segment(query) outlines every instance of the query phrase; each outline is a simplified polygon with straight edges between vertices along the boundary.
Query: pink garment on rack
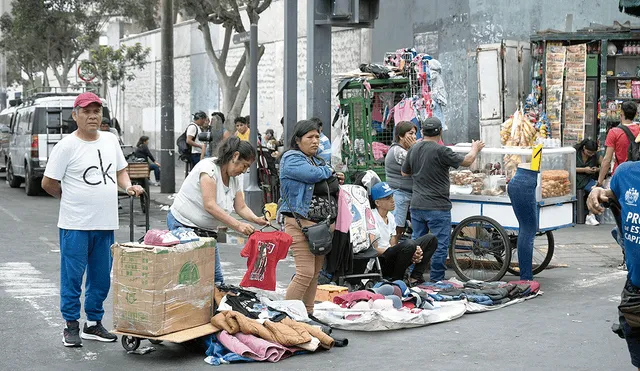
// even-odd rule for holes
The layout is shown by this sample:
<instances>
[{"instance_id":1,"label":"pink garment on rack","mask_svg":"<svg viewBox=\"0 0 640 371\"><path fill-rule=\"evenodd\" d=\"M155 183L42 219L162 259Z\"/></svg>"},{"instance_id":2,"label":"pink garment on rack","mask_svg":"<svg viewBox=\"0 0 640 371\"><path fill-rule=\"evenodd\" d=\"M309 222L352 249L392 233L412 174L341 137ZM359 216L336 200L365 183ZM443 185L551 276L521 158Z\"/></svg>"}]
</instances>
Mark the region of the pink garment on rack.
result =
<instances>
[{"instance_id":1,"label":"pink garment on rack","mask_svg":"<svg viewBox=\"0 0 640 371\"><path fill-rule=\"evenodd\" d=\"M346 192L340 188L338 196L338 213L335 226L336 230L344 233L348 233L350 229L351 224L353 220L353 216L351 212L351 204L350 195Z\"/></svg>"},{"instance_id":2,"label":"pink garment on rack","mask_svg":"<svg viewBox=\"0 0 640 371\"><path fill-rule=\"evenodd\" d=\"M272 343L252 335L244 334L239 332L234 335L230 334L223 330L218 336L219 342L232 352L244 357L250 358L259 361L277 362L293 355L294 350L279 344Z\"/></svg>"},{"instance_id":3,"label":"pink garment on rack","mask_svg":"<svg viewBox=\"0 0 640 371\"><path fill-rule=\"evenodd\" d=\"M402 121L410 121L415 118L414 108L412 103L412 99L408 98L403 98L394 108L394 121L396 125Z\"/></svg>"},{"instance_id":4,"label":"pink garment on rack","mask_svg":"<svg viewBox=\"0 0 640 371\"><path fill-rule=\"evenodd\" d=\"M383 117L384 105L382 101L381 97L379 93L375 93L374 96L371 115L372 121L381 122L383 122Z\"/></svg>"},{"instance_id":5,"label":"pink garment on rack","mask_svg":"<svg viewBox=\"0 0 640 371\"><path fill-rule=\"evenodd\" d=\"M373 142L372 145L372 149L373 155L375 160L379 160L385 157L385 156L388 152L390 147L382 143L378 142Z\"/></svg>"}]
</instances>

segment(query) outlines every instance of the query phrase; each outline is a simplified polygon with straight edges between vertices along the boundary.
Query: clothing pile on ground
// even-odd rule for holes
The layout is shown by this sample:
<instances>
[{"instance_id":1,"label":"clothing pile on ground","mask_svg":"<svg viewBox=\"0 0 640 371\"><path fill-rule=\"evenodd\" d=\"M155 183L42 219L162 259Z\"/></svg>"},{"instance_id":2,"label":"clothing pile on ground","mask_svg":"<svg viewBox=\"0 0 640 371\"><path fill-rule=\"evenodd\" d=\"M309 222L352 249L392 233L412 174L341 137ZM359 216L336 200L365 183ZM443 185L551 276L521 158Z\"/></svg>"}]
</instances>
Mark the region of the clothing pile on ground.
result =
<instances>
[{"instance_id":1,"label":"clothing pile on ground","mask_svg":"<svg viewBox=\"0 0 640 371\"><path fill-rule=\"evenodd\" d=\"M408 288L403 281L376 284L372 289L352 292L334 297L332 302L322 302L315 305L314 316L320 321L336 328L347 330L370 331L381 331L395 329L417 327L452 320L460 317L465 313L476 313L499 309L509 305L518 303L541 294L539 282L533 281L491 282L471 281L464 283L456 280L433 283L425 283L417 287Z\"/></svg>"},{"instance_id":2,"label":"clothing pile on ground","mask_svg":"<svg viewBox=\"0 0 640 371\"><path fill-rule=\"evenodd\" d=\"M294 355L330 349L334 346L346 346L348 342L344 339L337 339L331 336L331 329L309 320L304 304L298 300L284 300L276 301L263 297L259 297L256 293L233 286L223 286L216 290L215 299L219 309L211 320L211 324L222 331L206 339L207 350L205 362L214 365L235 362L265 361L276 362Z\"/></svg>"},{"instance_id":3,"label":"clothing pile on ground","mask_svg":"<svg viewBox=\"0 0 640 371\"><path fill-rule=\"evenodd\" d=\"M467 312L478 312L501 308L506 305L513 304L520 302L527 298L536 296L540 293L540 284L536 281L486 282L473 280L463 283L459 281L444 281L436 283L424 283L418 287L425 291L429 297L439 303L457 301L465 301L467 304Z\"/></svg>"}]
</instances>

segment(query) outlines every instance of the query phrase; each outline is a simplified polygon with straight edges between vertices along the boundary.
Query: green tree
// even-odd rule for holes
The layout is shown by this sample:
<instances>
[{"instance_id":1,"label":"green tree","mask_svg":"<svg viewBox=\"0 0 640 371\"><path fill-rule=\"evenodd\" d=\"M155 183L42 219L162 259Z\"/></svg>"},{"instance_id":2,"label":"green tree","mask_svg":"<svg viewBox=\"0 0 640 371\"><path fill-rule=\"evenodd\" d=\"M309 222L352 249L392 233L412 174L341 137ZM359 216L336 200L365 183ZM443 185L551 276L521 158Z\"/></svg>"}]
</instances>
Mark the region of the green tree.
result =
<instances>
[{"instance_id":1,"label":"green tree","mask_svg":"<svg viewBox=\"0 0 640 371\"><path fill-rule=\"evenodd\" d=\"M223 105L222 110L226 117L235 117L240 114L250 90L250 73L248 68L250 57L250 47L248 42L244 43L244 53L230 74L226 72L227 57L233 32L242 33L248 31L241 19L241 7L247 14L250 24L258 24L260 16L271 4L272 0L182 0L182 4L186 13L194 15L204 40L205 48L207 54L216 74L223 98ZM211 40L211 24L223 26L224 30L224 38L222 50L216 51ZM258 61L264 53L265 46L261 45L258 52ZM233 120L228 120L228 129L232 129Z\"/></svg>"},{"instance_id":2,"label":"green tree","mask_svg":"<svg viewBox=\"0 0 640 371\"><path fill-rule=\"evenodd\" d=\"M103 90L103 96L106 96L106 90L109 85L113 87L124 81L133 81L135 77L134 69L143 70L147 62L147 58L151 50L150 48L144 48L139 42L132 46L122 45L116 49L110 46L103 46L90 50L88 60L83 60L80 65L80 69L86 73L96 77L99 81Z\"/></svg>"}]
</instances>

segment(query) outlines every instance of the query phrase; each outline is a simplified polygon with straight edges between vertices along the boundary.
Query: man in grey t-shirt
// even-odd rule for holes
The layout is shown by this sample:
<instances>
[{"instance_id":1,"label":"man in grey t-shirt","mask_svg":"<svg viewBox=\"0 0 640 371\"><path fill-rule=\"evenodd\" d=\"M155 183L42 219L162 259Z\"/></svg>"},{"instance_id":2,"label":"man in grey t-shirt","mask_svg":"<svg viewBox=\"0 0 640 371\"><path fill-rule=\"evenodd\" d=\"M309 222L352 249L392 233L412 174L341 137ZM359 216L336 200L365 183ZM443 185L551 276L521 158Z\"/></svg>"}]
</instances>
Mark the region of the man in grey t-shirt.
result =
<instances>
[{"instance_id":1,"label":"man in grey t-shirt","mask_svg":"<svg viewBox=\"0 0 640 371\"><path fill-rule=\"evenodd\" d=\"M475 161L477 155L484 147L484 143L480 141L473 141L471 150L466 156L456 153L449 148L438 143L441 139L442 124L439 119L433 117L425 120L422 125L423 141L410 148L402 168L403 176L412 176L413 182L413 195L410 206L411 219L413 231L412 239L417 239L430 232L438 238L438 248L432 257L430 279L434 281L444 280L446 268L445 264L446 260L451 231L451 202L449 198L449 168L468 167Z\"/></svg>"}]
</instances>

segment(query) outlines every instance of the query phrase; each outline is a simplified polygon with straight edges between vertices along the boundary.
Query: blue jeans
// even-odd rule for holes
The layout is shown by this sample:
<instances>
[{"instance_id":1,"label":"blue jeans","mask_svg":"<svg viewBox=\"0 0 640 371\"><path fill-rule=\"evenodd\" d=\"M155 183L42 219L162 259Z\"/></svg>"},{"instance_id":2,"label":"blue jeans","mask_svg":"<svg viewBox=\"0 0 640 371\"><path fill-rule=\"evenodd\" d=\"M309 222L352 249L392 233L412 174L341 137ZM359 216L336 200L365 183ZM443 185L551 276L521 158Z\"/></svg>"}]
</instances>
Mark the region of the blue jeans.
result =
<instances>
[{"instance_id":1,"label":"blue jeans","mask_svg":"<svg viewBox=\"0 0 640 371\"><path fill-rule=\"evenodd\" d=\"M511 202L512 208L519 223L519 227L517 243L518 259L521 280L533 280L532 265L534 242L538 228L539 218L539 210L537 206L536 193L538 172L522 168L518 168L515 175L509 182L507 189Z\"/></svg>"},{"instance_id":2,"label":"blue jeans","mask_svg":"<svg viewBox=\"0 0 640 371\"><path fill-rule=\"evenodd\" d=\"M215 253L215 266L214 279L215 283L220 283L218 284L224 283L223 273L220 261L219 252L218 246L216 244ZM167 215L167 225L169 230L173 230L181 227L190 228L182 224L176 219L170 210Z\"/></svg>"},{"instance_id":3,"label":"blue jeans","mask_svg":"<svg viewBox=\"0 0 640 371\"><path fill-rule=\"evenodd\" d=\"M394 199L395 205L394 216L397 227L404 228L406 227L407 213L408 215L412 193L397 189L394 193Z\"/></svg>"},{"instance_id":4,"label":"blue jeans","mask_svg":"<svg viewBox=\"0 0 640 371\"><path fill-rule=\"evenodd\" d=\"M154 163L149 163L149 167L154 173L155 181L158 182L160 181L160 170L159 166Z\"/></svg>"},{"instance_id":5,"label":"blue jeans","mask_svg":"<svg viewBox=\"0 0 640 371\"><path fill-rule=\"evenodd\" d=\"M191 168L192 168L199 162L201 157L201 153L193 153L190 155L191 161Z\"/></svg>"},{"instance_id":6,"label":"blue jeans","mask_svg":"<svg viewBox=\"0 0 640 371\"><path fill-rule=\"evenodd\" d=\"M88 231L59 229L61 269L60 267L60 310L65 321L72 321L80 319L81 306L80 299L82 291L82 281L86 270L84 310L86 314L86 319L90 321L101 321L104 314L103 302L107 298L110 288L110 275L112 263L111 246L114 242L114 231Z\"/></svg>"},{"instance_id":7,"label":"blue jeans","mask_svg":"<svg viewBox=\"0 0 640 371\"><path fill-rule=\"evenodd\" d=\"M445 279L446 262L451 233L451 210L423 210L410 208L413 232L412 239L416 240L430 232L437 237L437 248L431 259L430 279L433 281L440 281Z\"/></svg>"}]
</instances>

